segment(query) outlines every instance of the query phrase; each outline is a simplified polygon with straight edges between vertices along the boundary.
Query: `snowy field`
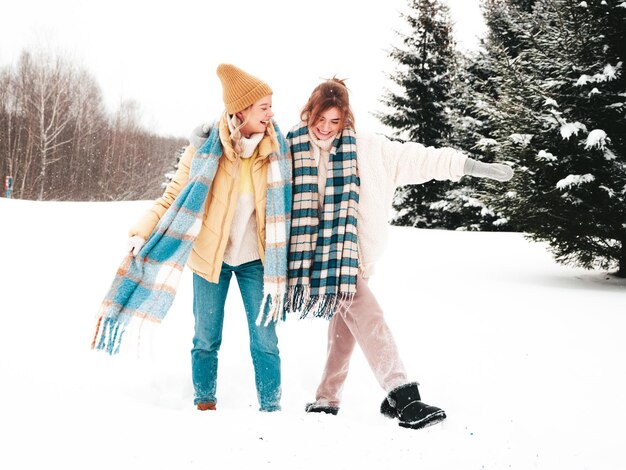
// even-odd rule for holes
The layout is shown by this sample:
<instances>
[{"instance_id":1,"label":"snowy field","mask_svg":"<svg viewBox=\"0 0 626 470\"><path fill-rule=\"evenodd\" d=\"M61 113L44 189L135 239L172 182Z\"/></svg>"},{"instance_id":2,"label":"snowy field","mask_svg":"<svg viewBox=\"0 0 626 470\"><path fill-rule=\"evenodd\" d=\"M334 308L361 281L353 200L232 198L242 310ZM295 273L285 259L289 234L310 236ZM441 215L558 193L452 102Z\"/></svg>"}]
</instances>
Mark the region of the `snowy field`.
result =
<instances>
[{"instance_id":1,"label":"snowy field","mask_svg":"<svg viewBox=\"0 0 626 470\"><path fill-rule=\"evenodd\" d=\"M528 242L518 233L463 233L392 227L391 243L370 284L385 311L411 378L420 381L424 401L444 408L449 418L442 424L419 431L404 429L377 413L383 395L358 349L355 354L339 416L305 415L303 405L312 398L324 363L326 322L322 320L289 320L278 328L283 367L283 411L270 414L258 413L243 310L236 283L231 284L220 362L217 412L195 411L189 370L193 321L190 272L186 271L175 303L163 324L142 334L141 347L113 358L90 350L96 312L126 248L126 231L151 202L101 203L35 202L0 199L0 381L0 424L2 431L0 468L7 470L57 468L82 469L387 469L626 469L624 446L626 414L626 282L605 274L556 265L543 245Z\"/></svg>"}]
</instances>

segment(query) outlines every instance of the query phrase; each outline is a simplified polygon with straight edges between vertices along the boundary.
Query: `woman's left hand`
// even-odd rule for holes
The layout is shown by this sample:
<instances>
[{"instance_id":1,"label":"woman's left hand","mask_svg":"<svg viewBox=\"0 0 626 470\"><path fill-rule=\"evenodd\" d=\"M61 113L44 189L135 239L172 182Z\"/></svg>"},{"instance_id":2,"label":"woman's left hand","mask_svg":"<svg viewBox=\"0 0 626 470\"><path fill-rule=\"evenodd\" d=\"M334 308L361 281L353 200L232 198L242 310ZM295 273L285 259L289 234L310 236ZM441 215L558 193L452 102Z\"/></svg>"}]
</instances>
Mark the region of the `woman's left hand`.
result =
<instances>
[{"instance_id":1,"label":"woman's left hand","mask_svg":"<svg viewBox=\"0 0 626 470\"><path fill-rule=\"evenodd\" d=\"M512 167L508 165L500 163L486 163L468 158L465 164L464 173L467 175L479 177L485 177L503 182L508 181L512 178L514 173Z\"/></svg>"}]
</instances>

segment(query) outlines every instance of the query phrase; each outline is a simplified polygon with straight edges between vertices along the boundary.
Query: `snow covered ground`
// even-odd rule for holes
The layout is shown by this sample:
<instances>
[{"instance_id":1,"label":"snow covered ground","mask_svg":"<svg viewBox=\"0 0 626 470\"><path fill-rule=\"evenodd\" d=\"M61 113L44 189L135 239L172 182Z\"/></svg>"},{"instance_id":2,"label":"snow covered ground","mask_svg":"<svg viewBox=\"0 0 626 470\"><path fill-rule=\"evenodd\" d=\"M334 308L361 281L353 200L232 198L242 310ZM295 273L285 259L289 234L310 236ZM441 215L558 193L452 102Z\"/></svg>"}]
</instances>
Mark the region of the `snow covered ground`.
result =
<instances>
[{"instance_id":1,"label":"snow covered ground","mask_svg":"<svg viewBox=\"0 0 626 470\"><path fill-rule=\"evenodd\" d=\"M416 468L431 469L626 469L626 455L622 450L626 417L626 282L605 274L556 265L543 245L528 242L518 233L463 233L392 227L391 243L370 284L385 310L410 376L420 381L423 400L444 408L450 417L442 424L418 431L403 429L377 413L383 397L359 350L355 355L339 416L306 415L303 404L312 398L324 363L326 321L291 319L279 327L283 374L283 411L271 414L258 413L243 310L236 284L231 285L220 360L218 412L196 412L189 372L192 326L190 273L186 271L176 300L164 323L143 335L140 349L114 357L89 350L96 312L126 248L126 230L151 203L145 201L120 203L36 202L0 199L0 424L2 431L0 469L68 468L85 469L133 468L138 469L238 468L307 469Z\"/></svg>"}]
</instances>

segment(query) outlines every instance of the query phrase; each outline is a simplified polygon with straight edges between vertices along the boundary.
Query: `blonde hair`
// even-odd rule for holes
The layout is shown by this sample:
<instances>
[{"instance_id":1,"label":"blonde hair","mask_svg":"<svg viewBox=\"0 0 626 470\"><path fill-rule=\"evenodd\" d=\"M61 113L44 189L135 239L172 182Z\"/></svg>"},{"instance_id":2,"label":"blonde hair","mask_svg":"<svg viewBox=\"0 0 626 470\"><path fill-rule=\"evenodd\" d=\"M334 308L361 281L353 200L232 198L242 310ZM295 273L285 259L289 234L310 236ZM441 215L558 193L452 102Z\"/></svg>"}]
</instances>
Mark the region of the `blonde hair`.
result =
<instances>
[{"instance_id":1,"label":"blonde hair","mask_svg":"<svg viewBox=\"0 0 626 470\"><path fill-rule=\"evenodd\" d=\"M227 119L234 125L234 129L230 133L230 137L232 145L236 155L241 156L243 149L241 145L241 140L243 136L240 130L248 123L248 119L241 120L237 114L229 115L226 111Z\"/></svg>"},{"instance_id":2,"label":"blonde hair","mask_svg":"<svg viewBox=\"0 0 626 470\"><path fill-rule=\"evenodd\" d=\"M338 109L341 115L340 122L340 128L355 128L355 119L349 103L349 91L345 84L345 79L338 79L335 75L317 86L313 91L304 107L302 108L300 118L309 125L315 124L321 115L326 111L334 107Z\"/></svg>"}]
</instances>

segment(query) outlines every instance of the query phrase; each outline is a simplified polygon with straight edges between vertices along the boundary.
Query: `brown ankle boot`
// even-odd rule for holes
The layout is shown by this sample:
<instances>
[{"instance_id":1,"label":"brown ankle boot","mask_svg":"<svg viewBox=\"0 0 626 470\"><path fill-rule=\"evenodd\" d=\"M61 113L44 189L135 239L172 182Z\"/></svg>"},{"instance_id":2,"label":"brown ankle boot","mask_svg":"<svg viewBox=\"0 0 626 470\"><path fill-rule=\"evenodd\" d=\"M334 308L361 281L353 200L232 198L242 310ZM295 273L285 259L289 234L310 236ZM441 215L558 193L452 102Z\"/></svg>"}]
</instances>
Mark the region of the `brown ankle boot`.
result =
<instances>
[{"instance_id":1,"label":"brown ankle boot","mask_svg":"<svg viewBox=\"0 0 626 470\"><path fill-rule=\"evenodd\" d=\"M197 409L201 411L214 410L216 410L216 404L213 402L201 402L197 404Z\"/></svg>"}]
</instances>

